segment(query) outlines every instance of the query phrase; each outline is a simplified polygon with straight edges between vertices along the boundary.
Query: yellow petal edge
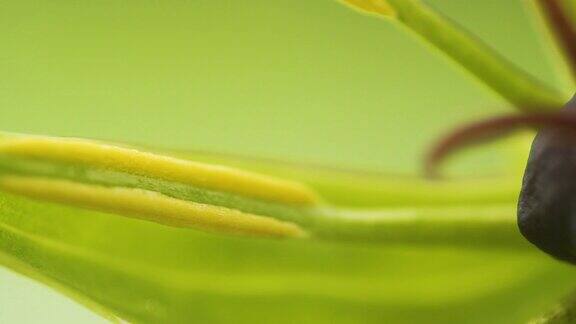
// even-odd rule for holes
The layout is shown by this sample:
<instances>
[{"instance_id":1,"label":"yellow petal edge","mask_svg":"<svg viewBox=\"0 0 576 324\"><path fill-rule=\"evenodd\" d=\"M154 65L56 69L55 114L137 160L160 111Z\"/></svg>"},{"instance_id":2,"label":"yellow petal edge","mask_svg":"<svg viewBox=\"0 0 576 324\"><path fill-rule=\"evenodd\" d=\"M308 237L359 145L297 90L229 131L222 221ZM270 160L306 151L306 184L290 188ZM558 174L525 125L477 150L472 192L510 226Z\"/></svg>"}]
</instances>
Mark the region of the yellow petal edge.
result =
<instances>
[{"instance_id":1,"label":"yellow petal edge","mask_svg":"<svg viewBox=\"0 0 576 324\"><path fill-rule=\"evenodd\" d=\"M116 213L136 218L155 222L170 226L196 228L210 231L254 236L287 238L306 237L307 233L296 224L278 220L268 217L246 213L236 210L223 207L203 204L180 200L151 191L118 187L108 187L83 184L62 180L56 180L38 177L12 176L5 176L0 179L0 189L35 199L40 199L108 212Z\"/></svg>"},{"instance_id":2,"label":"yellow petal edge","mask_svg":"<svg viewBox=\"0 0 576 324\"><path fill-rule=\"evenodd\" d=\"M381 16L394 16L395 13L392 7L384 0L340 0L341 2L350 7L364 13Z\"/></svg>"},{"instance_id":3,"label":"yellow petal edge","mask_svg":"<svg viewBox=\"0 0 576 324\"><path fill-rule=\"evenodd\" d=\"M224 166L207 164L141 151L135 149L115 146L95 141L75 138L62 138L43 136L18 136L0 139L0 153L40 159L83 164L96 167L104 168L198 186L210 189L225 191L267 200L297 204L315 204L318 200L317 194L302 183L272 177Z\"/></svg>"}]
</instances>

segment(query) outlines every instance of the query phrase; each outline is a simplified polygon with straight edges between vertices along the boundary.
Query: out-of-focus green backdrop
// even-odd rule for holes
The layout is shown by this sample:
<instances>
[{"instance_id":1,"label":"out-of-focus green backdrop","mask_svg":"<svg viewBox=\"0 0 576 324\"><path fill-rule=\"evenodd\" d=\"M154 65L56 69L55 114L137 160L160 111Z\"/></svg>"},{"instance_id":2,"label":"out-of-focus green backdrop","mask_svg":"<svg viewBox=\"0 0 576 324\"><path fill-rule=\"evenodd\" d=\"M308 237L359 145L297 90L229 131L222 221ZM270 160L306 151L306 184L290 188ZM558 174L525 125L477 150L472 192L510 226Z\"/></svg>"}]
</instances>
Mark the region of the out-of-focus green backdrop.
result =
<instances>
[{"instance_id":1,"label":"out-of-focus green backdrop","mask_svg":"<svg viewBox=\"0 0 576 324\"><path fill-rule=\"evenodd\" d=\"M389 172L413 173L417 171L421 154L431 139L455 124L511 108L399 28L380 20L358 14L332 0L221 1L216 0L68 1L13 0L0 2L0 129L8 131L89 137L148 144L172 148L216 151ZM435 0L429 2L487 40L511 59L543 79L560 86L563 82L553 77L555 68L524 0L487 0L481 1ZM58 294L1 269L0 276L0 323L101 322L98 318ZM488 169L497 168L501 160L493 156L480 158L478 165Z\"/></svg>"}]
</instances>

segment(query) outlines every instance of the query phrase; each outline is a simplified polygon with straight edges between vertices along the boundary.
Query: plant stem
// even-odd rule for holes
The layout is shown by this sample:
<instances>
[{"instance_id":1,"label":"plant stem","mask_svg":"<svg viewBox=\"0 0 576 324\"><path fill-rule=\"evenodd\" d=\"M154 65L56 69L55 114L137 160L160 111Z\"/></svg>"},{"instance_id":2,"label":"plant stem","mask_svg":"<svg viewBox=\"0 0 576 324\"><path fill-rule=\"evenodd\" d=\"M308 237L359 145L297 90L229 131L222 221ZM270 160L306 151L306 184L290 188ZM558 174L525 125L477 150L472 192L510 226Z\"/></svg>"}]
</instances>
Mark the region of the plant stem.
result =
<instances>
[{"instance_id":1,"label":"plant stem","mask_svg":"<svg viewBox=\"0 0 576 324\"><path fill-rule=\"evenodd\" d=\"M525 111L557 110L563 103L563 96L500 55L486 44L453 22L433 10L418 0L387 0L387 2L394 10L394 17L410 30L417 34L448 56L498 94L519 109Z\"/></svg>"},{"instance_id":2,"label":"plant stem","mask_svg":"<svg viewBox=\"0 0 576 324\"><path fill-rule=\"evenodd\" d=\"M515 204L502 204L478 207L460 206L405 208L370 210L352 210L338 209L326 210L326 215L318 217L313 224L303 226L310 228L311 238L345 241L355 241L367 243L411 245L466 247L471 248L524 248L528 246L518 233L515 222Z\"/></svg>"}]
</instances>

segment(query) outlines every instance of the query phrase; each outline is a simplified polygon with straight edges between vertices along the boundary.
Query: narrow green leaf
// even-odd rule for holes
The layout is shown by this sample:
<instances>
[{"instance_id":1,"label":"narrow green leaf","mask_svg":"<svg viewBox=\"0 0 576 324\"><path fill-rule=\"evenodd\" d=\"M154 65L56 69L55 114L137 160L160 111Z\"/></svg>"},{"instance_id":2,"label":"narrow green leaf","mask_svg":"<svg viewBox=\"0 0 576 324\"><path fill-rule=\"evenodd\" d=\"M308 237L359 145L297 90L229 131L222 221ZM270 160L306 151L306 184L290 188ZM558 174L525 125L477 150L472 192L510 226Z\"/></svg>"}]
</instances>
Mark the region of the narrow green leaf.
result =
<instances>
[{"instance_id":1,"label":"narrow green leaf","mask_svg":"<svg viewBox=\"0 0 576 324\"><path fill-rule=\"evenodd\" d=\"M24 273L42 274L34 277L57 288L64 287L69 295L110 315L131 322L186 322L192 318L196 321L218 323L260 321L280 323L301 322L325 322L352 323L366 319L366 312L373 314L374 320L393 319L400 310L415 321L426 320L418 317L419 311L434 307L447 310L459 305L449 318L465 320L469 310L478 310L476 300L490 295L501 303L508 299L509 295L499 296L499 291L518 291L518 286L530 283L532 278L565 284L571 277L529 251L467 250L455 246L445 249L423 245L419 248L332 244L324 244L299 240L281 241L206 234L64 205L44 202L2 193L0 197L0 247L5 258L0 258L3 263L9 258L25 265ZM547 291L558 294L558 287L548 283ZM9 267L24 271L14 263L4 263Z\"/></svg>"}]
</instances>

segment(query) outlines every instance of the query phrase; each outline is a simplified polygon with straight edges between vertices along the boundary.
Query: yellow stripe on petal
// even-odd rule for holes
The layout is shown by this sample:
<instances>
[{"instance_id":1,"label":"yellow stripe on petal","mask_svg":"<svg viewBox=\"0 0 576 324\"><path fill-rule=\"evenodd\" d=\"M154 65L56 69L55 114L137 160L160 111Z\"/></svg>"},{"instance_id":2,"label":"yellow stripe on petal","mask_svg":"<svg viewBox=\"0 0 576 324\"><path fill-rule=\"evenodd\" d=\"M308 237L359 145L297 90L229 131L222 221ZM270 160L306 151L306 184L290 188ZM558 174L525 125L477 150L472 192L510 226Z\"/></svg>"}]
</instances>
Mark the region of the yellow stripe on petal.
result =
<instances>
[{"instance_id":1,"label":"yellow stripe on petal","mask_svg":"<svg viewBox=\"0 0 576 324\"><path fill-rule=\"evenodd\" d=\"M285 203L304 204L312 204L318 201L314 192L303 184L228 167L185 160L102 143L83 139L46 137L40 136L23 136L0 139L0 153L47 160L82 164L156 178L249 196L257 198Z\"/></svg>"},{"instance_id":2,"label":"yellow stripe on petal","mask_svg":"<svg viewBox=\"0 0 576 324\"><path fill-rule=\"evenodd\" d=\"M306 233L296 224L278 220L268 217L246 213L232 209L180 200L150 191L117 187L108 187L83 184L67 181L36 177L12 176L5 176L0 179L0 189L32 198L45 200L129 216L170 226L195 228L218 232L268 237L306 237Z\"/></svg>"}]
</instances>

